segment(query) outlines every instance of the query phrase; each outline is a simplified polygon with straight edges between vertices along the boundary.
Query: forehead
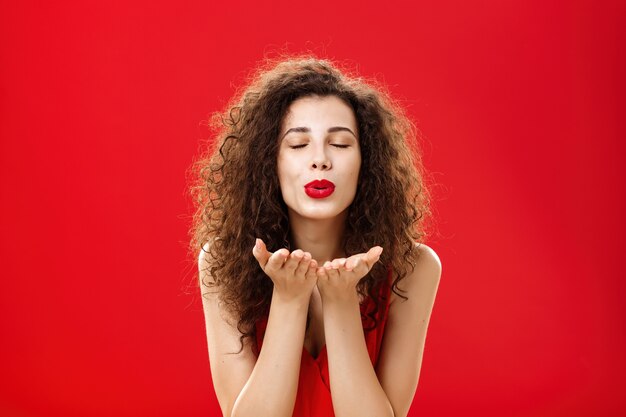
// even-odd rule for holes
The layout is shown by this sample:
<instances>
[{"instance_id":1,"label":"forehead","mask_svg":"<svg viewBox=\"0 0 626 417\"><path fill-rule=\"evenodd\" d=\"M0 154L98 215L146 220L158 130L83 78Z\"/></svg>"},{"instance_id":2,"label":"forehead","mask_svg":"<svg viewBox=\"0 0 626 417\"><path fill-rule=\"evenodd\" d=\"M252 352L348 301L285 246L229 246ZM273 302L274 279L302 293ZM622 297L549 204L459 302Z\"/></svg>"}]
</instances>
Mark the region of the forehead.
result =
<instances>
[{"instance_id":1,"label":"forehead","mask_svg":"<svg viewBox=\"0 0 626 417\"><path fill-rule=\"evenodd\" d=\"M325 126L344 126L356 129L356 119L352 108L339 98L335 96L306 96L295 100L289 107L282 122L283 131L292 127L312 127L316 125Z\"/></svg>"}]
</instances>

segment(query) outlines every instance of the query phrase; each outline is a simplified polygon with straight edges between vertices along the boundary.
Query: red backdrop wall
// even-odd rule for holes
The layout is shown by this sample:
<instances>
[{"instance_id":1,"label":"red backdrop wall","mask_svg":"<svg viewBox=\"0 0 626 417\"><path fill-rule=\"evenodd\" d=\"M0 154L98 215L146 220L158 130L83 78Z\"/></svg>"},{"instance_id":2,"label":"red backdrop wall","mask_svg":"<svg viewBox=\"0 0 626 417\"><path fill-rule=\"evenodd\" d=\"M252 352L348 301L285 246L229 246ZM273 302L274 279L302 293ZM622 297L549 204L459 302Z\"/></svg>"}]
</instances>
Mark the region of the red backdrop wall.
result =
<instances>
[{"instance_id":1,"label":"red backdrop wall","mask_svg":"<svg viewBox=\"0 0 626 417\"><path fill-rule=\"evenodd\" d=\"M0 416L195 416L220 414L212 389L200 301L187 287L196 272L195 259L187 258L186 245L191 204L185 193L185 172L207 134L201 122L223 107L249 71L266 53L307 51L356 66L363 75L382 80L403 103L424 135L424 160L437 183L433 189L439 230L428 242L442 258L443 274L427 340L422 375L410 416L613 416L626 414L625 386L624 227L625 2L619 1L447 1L433 2L336 2L249 4L242 2L2 2L0 17L0 243L2 286L0 293Z\"/></svg>"}]
</instances>

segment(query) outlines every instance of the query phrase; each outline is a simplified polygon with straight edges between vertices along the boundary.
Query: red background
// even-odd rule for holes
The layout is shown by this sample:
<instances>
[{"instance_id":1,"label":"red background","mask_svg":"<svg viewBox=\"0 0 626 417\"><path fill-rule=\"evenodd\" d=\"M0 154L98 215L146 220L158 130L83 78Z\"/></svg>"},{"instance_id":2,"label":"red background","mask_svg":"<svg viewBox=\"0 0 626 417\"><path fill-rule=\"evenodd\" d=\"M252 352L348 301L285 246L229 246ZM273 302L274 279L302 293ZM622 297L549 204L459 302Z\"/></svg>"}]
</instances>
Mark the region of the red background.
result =
<instances>
[{"instance_id":1,"label":"red background","mask_svg":"<svg viewBox=\"0 0 626 417\"><path fill-rule=\"evenodd\" d=\"M410 416L614 416L626 414L625 351L624 216L625 2L471 1L348 3L339 2L248 4L240 2L2 2L0 13L0 159L2 288L0 292L0 416L198 416L219 414L212 388L200 301L187 287L196 272L195 259L187 258L186 245L191 205L185 194L185 172L208 133L201 125L211 112L221 109L248 72L266 53L307 51L357 66L361 74L382 80L403 103L424 135L424 160L437 183L433 189L440 233L428 241L443 260L443 276L428 335L422 373Z\"/></svg>"}]
</instances>

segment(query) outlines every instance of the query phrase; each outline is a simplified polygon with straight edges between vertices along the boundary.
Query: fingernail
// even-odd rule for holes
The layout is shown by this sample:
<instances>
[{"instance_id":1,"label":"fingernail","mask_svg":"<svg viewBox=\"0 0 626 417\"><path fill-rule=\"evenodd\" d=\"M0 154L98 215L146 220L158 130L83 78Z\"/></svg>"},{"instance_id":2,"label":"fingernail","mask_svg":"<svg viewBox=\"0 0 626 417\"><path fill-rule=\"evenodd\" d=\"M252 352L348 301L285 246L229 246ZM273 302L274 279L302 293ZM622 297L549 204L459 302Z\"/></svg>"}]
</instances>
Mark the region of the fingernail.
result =
<instances>
[{"instance_id":1,"label":"fingernail","mask_svg":"<svg viewBox=\"0 0 626 417\"><path fill-rule=\"evenodd\" d=\"M261 248L260 239L256 238L255 245L256 248L259 249Z\"/></svg>"},{"instance_id":2,"label":"fingernail","mask_svg":"<svg viewBox=\"0 0 626 417\"><path fill-rule=\"evenodd\" d=\"M377 247L375 250L375 254L376 256L380 256L382 254L383 250L383 248L381 247Z\"/></svg>"}]
</instances>

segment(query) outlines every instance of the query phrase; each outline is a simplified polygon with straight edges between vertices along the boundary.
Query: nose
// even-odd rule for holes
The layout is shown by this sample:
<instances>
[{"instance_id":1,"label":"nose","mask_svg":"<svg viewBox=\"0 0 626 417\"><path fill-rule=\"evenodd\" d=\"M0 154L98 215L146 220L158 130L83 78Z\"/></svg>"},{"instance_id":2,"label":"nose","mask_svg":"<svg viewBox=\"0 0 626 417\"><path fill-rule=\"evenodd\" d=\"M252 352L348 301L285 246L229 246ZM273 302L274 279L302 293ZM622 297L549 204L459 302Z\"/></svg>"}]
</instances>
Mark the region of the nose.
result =
<instances>
[{"instance_id":1,"label":"nose","mask_svg":"<svg viewBox=\"0 0 626 417\"><path fill-rule=\"evenodd\" d=\"M310 149L314 152L311 156L310 167L315 170L326 170L331 169L332 165L328 154L324 140L320 140L313 143Z\"/></svg>"},{"instance_id":2,"label":"nose","mask_svg":"<svg viewBox=\"0 0 626 417\"><path fill-rule=\"evenodd\" d=\"M321 152L316 153L312 159L311 163L310 165L312 169L328 170L332 167L330 159L327 156L325 152L321 151Z\"/></svg>"}]
</instances>

